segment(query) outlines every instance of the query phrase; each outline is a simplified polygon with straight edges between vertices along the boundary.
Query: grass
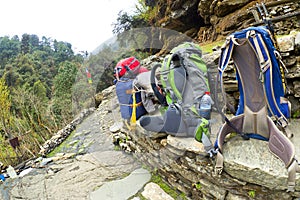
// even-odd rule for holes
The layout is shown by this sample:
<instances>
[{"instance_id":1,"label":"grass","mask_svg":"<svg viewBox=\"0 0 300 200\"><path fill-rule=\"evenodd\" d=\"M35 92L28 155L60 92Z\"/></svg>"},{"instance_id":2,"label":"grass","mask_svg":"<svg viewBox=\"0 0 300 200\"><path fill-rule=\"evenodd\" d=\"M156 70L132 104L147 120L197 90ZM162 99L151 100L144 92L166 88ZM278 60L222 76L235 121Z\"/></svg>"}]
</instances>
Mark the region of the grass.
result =
<instances>
[{"instance_id":1,"label":"grass","mask_svg":"<svg viewBox=\"0 0 300 200\"><path fill-rule=\"evenodd\" d=\"M249 190L251 191L248 191L248 196L253 199L255 198L255 192L257 191L253 190Z\"/></svg>"},{"instance_id":2,"label":"grass","mask_svg":"<svg viewBox=\"0 0 300 200\"><path fill-rule=\"evenodd\" d=\"M69 148L71 145L68 143L70 142L72 137L75 133L75 131L73 131L61 144L54 149L48 154L47 153L47 157L52 157L56 155L57 153L61 153L64 148Z\"/></svg>"},{"instance_id":3,"label":"grass","mask_svg":"<svg viewBox=\"0 0 300 200\"><path fill-rule=\"evenodd\" d=\"M168 194L175 199L178 199L179 196L181 200L182 198L183 200L188 199L186 198L184 193L178 194L179 193L175 190L177 189L172 188L167 184L165 182L160 175L156 174L153 173L150 181L157 184L158 185Z\"/></svg>"},{"instance_id":4,"label":"grass","mask_svg":"<svg viewBox=\"0 0 300 200\"><path fill-rule=\"evenodd\" d=\"M173 188L168 185L157 172L155 169L152 173L151 178L149 182L152 182L156 184L169 195L176 200L187 200L186 196L184 193L180 193L180 195L176 189L177 188ZM130 200L134 198L135 197L139 197L140 199L141 200L146 200L146 198L142 195L142 191L139 192L130 198L129 198ZM144 166L142 167L148 170L150 169L146 166Z\"/></svg>"},{"instance_id":5,"label":"grass","mask_svg":"<svg viewBox=\"0 0 300 200\"><path fill-rule=\"evenodd\" d=\"M222 46L224 44L225 40L221 40L217 41L208 43L204 43L200 44L201 48L204 53L212 53L213 51L212 49L217 46Z\"/></svg>"}]
</instances>

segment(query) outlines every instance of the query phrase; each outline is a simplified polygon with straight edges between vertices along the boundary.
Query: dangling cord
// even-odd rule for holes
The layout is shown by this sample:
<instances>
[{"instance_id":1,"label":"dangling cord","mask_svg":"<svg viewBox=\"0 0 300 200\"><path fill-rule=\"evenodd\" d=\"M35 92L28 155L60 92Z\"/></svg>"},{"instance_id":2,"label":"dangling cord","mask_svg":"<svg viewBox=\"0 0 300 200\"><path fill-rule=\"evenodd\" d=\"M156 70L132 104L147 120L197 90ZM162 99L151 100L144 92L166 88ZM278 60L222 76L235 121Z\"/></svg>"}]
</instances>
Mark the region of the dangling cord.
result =
<instances>
[{"instance_id":1,"label":"dangling cord","mask_svg":"<svg viewBox=\"0 0 300 200\"><path fill-rule=\"evenodd\" d=\"M133 100L132 109L131 121L130 124L131 130L135 130L136 126L136 107L137 107L136 103L135 90L133 90L132 93Z\"/></svg>"}]
</instances>

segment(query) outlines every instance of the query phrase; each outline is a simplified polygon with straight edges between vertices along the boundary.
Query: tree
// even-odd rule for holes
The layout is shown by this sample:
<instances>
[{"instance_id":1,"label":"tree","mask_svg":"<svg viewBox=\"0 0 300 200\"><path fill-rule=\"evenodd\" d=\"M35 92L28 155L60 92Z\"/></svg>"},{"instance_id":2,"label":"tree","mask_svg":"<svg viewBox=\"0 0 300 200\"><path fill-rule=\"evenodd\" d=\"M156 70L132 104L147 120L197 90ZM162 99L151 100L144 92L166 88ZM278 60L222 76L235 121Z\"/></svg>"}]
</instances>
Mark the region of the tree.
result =
<instances>
[{"instance_id":1,"label":"tree","mask_svg":"<svg viewBox=\"0 0 300 200\"><path fill-rule=\"evenodd\" d=\"M35 82L32 89L33 89L33 94L37 96L42 102L46 102L47 100L47 93L45 85L39 80Z\"/></svg>"},{"instance_id":2,"label":"tree","mask_svg":"<svg viewBox=\"0 0 300 200\"><path fill-rule=\"evenodd\" d=\"M113 23L113 31L111 31L115 34L119 34L125 32L123 31L128 31L133 29L136 28L150 27L152 24L152 20L155 16L157 13L157 8L153 6L155 6L155 2L152 0L147 1L143 0L138 0L138 4L136 6L136 12L130 16L127 12L121 11L118 13L118 17L116 23ZM149 8L148 4L149 5L151 6Z\"/></svg>"},{"instance_id":3,"label":"tree","mask_svg":"<svg viewBox=\"0 0 300 200\"><path fill-rule=\"evenodd\" d=\"M11 106L10 93L6 84L5 85L5 80L3 76L0 80L0 121L0 127L4 133L4 135L6 138L10 138L11 136L11 132L10 134L11 128L11 126L13 122L13 119L11 114L10 111Z\"/></svg>"},{"instance_id":4,"label":"tree","mask_svg":"<svg viewBox=\"0 0 300 200\"><path fill-rule=\"evenodd\" d=\"M64 42L59 42L56 40L54 40L54 45L53 43L54 49L54 56L56 63L60 63L64 61L71 61L74 57L74 53L72 49L72 45L70 43Z\"/></svg>"},{"instance_id":5,"label":"tree","mask_svg":"<svg viewBox=\"0 0 300 200\"><path fill-rule=\"evenodd\" d=\"M26 54L30 52L30 38L29 34L24 34L22 35L21 44L21 52L24 54Z\"/></svg>"},{"instance_id":6,"label":"tree","mask_svg":"<svg viewBox=\"0 0 300 200\"><path fill-rule=\"evenodd\" d=\"M1 68L4 68L7 63L12 59L16 57L17 53L18 55L20 51L20 42L18 37L16 36L15 36L11 39L10 40L8 36L4 36L6 37L0 37L0 62Z\"/></svg>"},{"instance_id":7,"label":"tree","mask_svg":"<svg viewBox=\"0 0 300 200\"><path fill-rule=\"evenodd\" d=\"M31 34L33 35L29 35L29 41L30 49L31 53L36 50L40 49L40 45L39 38L37 35Z\"/></svg>"},{"instance_id":8,"label":"tree","mask_svg":"<svg viewBox=\"0 0 300 200\"><path fill-rule=\"evenodd\" d=\"M54 80L54 85L53 106L53 111L55 114L59 122L63 124L67 124L72 117L72 87L75 81L76 76L77 72L77 64L76 64L72 62L66 61L62 63L61 64L58 71L58 73Z\"/></svg>"},{"instance_id":9,"label":"tree","mask_svg":"<svg viewBox=\"0 0 300 200\"><path fill-rule=\"evenodd\" d=\"M29 54L19 54L16 58L12 63L13 67L13 71L14 70L19 74L20 78L20 85L25 85L23 84L28 83L30 87L32 87L34 83L34 82L38 80L38 75L36 72L35 68L36 68L34 60L33 55L28 53Z\"/></svg>"}]
</instances>

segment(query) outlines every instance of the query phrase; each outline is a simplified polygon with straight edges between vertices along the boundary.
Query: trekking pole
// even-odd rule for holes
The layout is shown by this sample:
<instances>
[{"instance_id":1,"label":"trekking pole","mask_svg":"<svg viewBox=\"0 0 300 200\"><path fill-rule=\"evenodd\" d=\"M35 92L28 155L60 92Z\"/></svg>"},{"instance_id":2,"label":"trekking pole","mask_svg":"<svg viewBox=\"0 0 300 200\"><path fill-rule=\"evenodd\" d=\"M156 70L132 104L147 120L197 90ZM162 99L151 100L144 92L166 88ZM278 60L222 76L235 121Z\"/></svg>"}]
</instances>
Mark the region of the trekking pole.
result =
<instances>
[{"instance_id":1,"label":"trekking pole","mask_svg":"<svg viewBox=\"0 0 300 200\"><path fill-rule=\"evenodd\" d=\"M259 4L257 3L256 2L256 7L263 21L265 22L265 19L264 14L261 9Z\"/></svg>"},{"instance_id":2,"label":"trekking pole","mask_svg":"<svg viewBox=\"0 0 300 200\"><path fill-rule=\"evenodd\" d=\"M266 7L264 3L261 3L262 7L264 11L265 17L265 22L273 37L275 38L275 34L273 25L270 19L270 16Z\"/></svg>"},{"instance_id":3,"label":"trekking pole","mask_svg":"<svg viewBox=\"0 0 300 200\"><path fill-rule=\"evenodd\" d=\"M254 17L255 21L255 22L259 23L260 21L257 10L256 10L252 8L252 9L249 10L252 12L252 13Z\"/></svg>"},{"instance_id":4,"label":"trekking pole","mask_svg":"<svg viewBox=\"0 0 300 200\"><path fill-rule=\"evenodd\" d=\"M260 3L259 5L257 2L256 7L261 17L263 22L266 26L267 28L270 32L274 41L274 42L276 49L278 45L277 46L277 42L276 40L274 28L271 20L270 15L264 3L261 3L261 7L260 8ZM254 17L255 19L255 16Z\"/></svg>"},{"instance_id":5,"label":"trekking pole","mask_svg":"<svg viewBox=\"0 0 300 200\"><path fill-rule=\"evenodd\" d=\"M277 44L277 39L275 34L274 27L269 14L266 7L264 3L261 3L262 6L266 17L266 21L265 22L268 28L268 30L270 30L272 38L274 43L275 49L279 49L278 42ZM284 86L284 91L288 90L289 91L287 84L286 78L285 77L285 73L289 72L285 66L285 65L281 59L281 57L279 53L277 56L276 54L277 59L279 62L280 69L282 77L282 82Z\"/></svg>"}]
</instances>

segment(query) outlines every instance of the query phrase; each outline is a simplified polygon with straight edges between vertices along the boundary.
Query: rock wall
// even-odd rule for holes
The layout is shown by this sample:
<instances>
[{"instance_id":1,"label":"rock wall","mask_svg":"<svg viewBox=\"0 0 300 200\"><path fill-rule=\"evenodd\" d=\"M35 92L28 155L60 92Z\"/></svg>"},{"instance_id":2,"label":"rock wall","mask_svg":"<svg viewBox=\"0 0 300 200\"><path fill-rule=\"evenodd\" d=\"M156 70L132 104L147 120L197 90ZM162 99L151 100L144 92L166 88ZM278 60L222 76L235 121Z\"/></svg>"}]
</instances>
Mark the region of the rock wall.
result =
<instances>
[{"instance_id":1,"label":"rock wall","mask_svg":"<svg viewBox=\"0 0 300 200\"><path fill-rule=\"evenodd\" d=\"M256 0L257 1L249 0L228 0L224 1L220 0L192 0L184 1L180 0L174 1L167 1L159 0L155 5L158 11L153 23L159 27L170 29L184 33L200 42L214 40L226 37L229 34L239 29L245 28L255 23L255 20L251 11L251 9L258 3L264 2L270 15L270 18L274 18L282 15L298 13L297 16L290 17L281 21L274 21L274 29L278 35L288 34L292 30L300 28L299 19L300 5L295 1L291 3L286 3L281 5L277 5L277 2L273 0L262 1Z\"/></svg>"},{"instance_id":2,"label":"rock wall","mask_svg":"<svg viewBox=\"0 0 300 200\"><path fill-rule=\"evenodd\" d=\"M68 124L63 128L60 130L48 140L44 143L40 150L39 154L42 156L44 156L51 152L53 150L58 146L75 130L77 125L81 123L84 119L92 113L94 112L95 108L90 108L84 110L77 116Z\"/></svg>"},{"instance_id":3,"label":"rock wall","mask_svg":"<svg viewBox=\"0 0 300 200\"><path fill-rule=\"evenodd\" d=\"M255 140L249 140L245 141L236 136L228 141L224 147L224 172L219 176L214 173L215 160L207 155L202 144L191 138L181 138L169 136L163 133L158 133L148 132L143 129L137 124L136 128L129 130L126 126L112 133L113 142L121 147L126 153L131 153L141 162L152 170L160 174L169 185L177 189L179 193L182 192L189 198L194 200L201 199L223 199L228 200L251 199L267 200L270 199L295 199L300 197L300 177L297 175L296 192L287 193L287 171L282 162L269 152L266 142ZM113 86L105 90L104 98L98 109L100 116L101 131L108 132L112 123L121 121L119 109L115 95L115 87ZM213 117L217 121L212 125L211 138L213 142L219 129L221 121L214 112ZM300 145L300 140L293 141L296 147ZM300 157L300 152L297 151L297 156Z\"/></svg>"}]
</instances>

